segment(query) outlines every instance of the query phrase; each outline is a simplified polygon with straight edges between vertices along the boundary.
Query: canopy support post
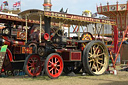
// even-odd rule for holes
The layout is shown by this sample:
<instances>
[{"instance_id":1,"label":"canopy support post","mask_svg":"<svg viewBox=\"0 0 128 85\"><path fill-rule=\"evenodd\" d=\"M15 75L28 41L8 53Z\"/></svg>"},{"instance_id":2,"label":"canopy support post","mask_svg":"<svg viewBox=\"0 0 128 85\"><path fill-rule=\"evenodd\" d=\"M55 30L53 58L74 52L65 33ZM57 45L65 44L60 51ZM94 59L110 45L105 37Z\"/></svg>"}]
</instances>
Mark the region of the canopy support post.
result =
<instances>
[{"instance_id":1,"label":"canopy support post","mask_svg":"<svg viewBox=\"0 0 128 85\"><path fill-rule=\"evenodd\" d=\"M102 34L102 41L104 44L104 24L101 26L103 27Z\"/></svg>"},{"instance_id":2,"label":"canopy support post","mask_svg":"<svg viewBox=\"0 0 128 85\"><path fill-rule=\"evenodd\" d=\"M68 25L68 37L70 37L70 25Z\"/></svg>"},{"instance_id":3,"label":"canopy support post","mask_svg":"<svg viewBox=\"0 0 128 85\"><path fill-rule=\"evenodd\" d=\"M80 40L80 23L78 26L78 40Z\"/></svg>"},{"instance_id":4,"label":"canopy support post","mask_svg":"<svg viewBox=\"0 0 128 85\"><path fill-rule=\"evenodd\" d=\"M26 20L25 18L26 22L26 41L25 41L27 44L27 35L28 31L27 33L28 29L28 22L26 21L28 21L27 17L28 19L27 15L25 16Z\"/></svg>"},{"instance_id":5,"label":"canopy support post","mask_svg":"<svg viewBox=\"0 0 128 85\"><path fill-rule=\"evenodd\" d=\"M96 23L94 27L94 28L95 40L97 40L96 37Z\"/></svg>"},{"instance_id":6,"label":"canopy support post","mask_svg":"<svg viewBox=\"0 0 128 85\"><path fill-rule=\"evenodd\" d=\"M40 29L39 40L40 44L41 42L41 35L42 23L42 16L40 14Z\"/></svg>"}]
</instances>

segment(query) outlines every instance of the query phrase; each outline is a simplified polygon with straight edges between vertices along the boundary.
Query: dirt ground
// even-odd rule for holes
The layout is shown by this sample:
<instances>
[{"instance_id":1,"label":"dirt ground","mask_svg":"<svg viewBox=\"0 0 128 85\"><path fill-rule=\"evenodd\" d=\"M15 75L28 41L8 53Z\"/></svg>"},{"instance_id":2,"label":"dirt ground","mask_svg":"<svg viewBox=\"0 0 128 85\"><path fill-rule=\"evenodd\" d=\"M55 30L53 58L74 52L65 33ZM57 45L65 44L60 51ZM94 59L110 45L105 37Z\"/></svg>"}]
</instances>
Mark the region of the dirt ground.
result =
<instances>
[{"instance_id":1,"label":"dirt ground","mask_svg":"<svg viewBox=\"0 0 128 85\"><path fill-rule=\"evenodd\" d=\"M57 79L51 79L46 76L40 76L36 78L31 78L26 75L27 76L18 76L4 77L0 77L0 85L128 85L128 71L118 71L118 74L116 75L110 74L106 74L99 76L81 76L81 74L76 74L78 75L73 77L69 76L65 76L63 75L61 76Z\"/></svg>"}]
</instances>

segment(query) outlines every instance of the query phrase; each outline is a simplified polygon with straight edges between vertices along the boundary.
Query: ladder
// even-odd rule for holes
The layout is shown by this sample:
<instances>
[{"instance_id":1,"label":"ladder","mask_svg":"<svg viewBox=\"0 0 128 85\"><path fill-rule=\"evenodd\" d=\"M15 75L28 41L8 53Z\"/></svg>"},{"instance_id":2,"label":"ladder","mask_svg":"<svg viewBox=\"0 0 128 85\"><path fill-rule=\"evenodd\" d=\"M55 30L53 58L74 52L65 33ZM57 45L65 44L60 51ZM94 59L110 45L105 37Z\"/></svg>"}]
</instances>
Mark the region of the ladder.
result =
<instances>
[{"instance_id":1,"label":"ladder","mask_svg":"<svg viewBox=\"0 0 128 85\"><path fill-rule=\"evenodd\" d=\"M7 46L8 45L5 45L1 47L0 54L0 75L2 70L2 69L5 57Z\"/></svg>"}]
</instances>

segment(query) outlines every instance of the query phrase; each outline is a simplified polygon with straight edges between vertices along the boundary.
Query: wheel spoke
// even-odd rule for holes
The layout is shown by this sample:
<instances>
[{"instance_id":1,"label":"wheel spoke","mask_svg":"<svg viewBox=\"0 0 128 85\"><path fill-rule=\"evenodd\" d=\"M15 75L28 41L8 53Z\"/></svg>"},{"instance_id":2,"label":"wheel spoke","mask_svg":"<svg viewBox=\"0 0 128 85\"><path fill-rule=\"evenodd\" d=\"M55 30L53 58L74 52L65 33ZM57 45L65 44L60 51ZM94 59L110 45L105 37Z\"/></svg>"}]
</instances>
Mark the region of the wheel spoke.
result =
<instances>
[{"instance_id":1,"label":"wheel spoke","mask_svg":"<svg viewBox=\"0 0 128 85\"><path fill-rule=\"evenodd\" d=\"M34 68L32 73L34 74L35 72Z\"/></svg>"},{"instance_id":2,"label":"wheel spoke","mask_svg":"<svg viewBox=\"0 0 128 85\"><path fill-rule=\"evenodd\" d=\"M98 58L98 60L103 60L103 58Z\"/></svg>"},{"instance_id":3,"label":"wheel spoke","mask_svg":"<svg viewBox=\"0 0 128 85\"><path fill-rule=\"evenodd\" d=\"M94 53L95 55L95 46L92 47Z\"/></svg>"},{"instance_id":4,"label":"wheel spoke","mask_svg":"<svg viewBox=\"0 0 128 85\"><path fill-rule=\"evenodd\" d=\"M53 73L54 69L53 71L52 69L52 75Z\"/></svg>"},{"instance_id":5,"label":"wheel spoke","mask_svg":"<svg viewBox=\"0 0 128 85\"><path fill-rule=\"evenodd\" d=\"M53 62L49 61L50 64L53 64Z\"/></svg>"},{"instance_id":6,"label":"wheel spoke","mask_svg":"<svg viewBox=\"0 0 128 85\"><path fill-rule=\"evenodd\" d=\"M98 64L97 62L97 69L99 72L100 68Z\"/></svg>"},{"instance_id":7,"label":"wheel spoke","mask_svg":"<svg viewBox=\"0 0 128 85\"><path fill-rule=\"evenodd\" d=\"M51 72L53 69L52 67L49 71Z\"/></svg>"},{"instance_id":8,"label":"wheel spoke","mask_svg":"<svg viewBox=\"0 0 128 85\"><path fill-rule=\"evenodd\" d=\"M88 62L94 61L94 59L90 59Z\"/></svg>"},{"instance_id":9,"label":"wheel spoke","mask_svg":"<svg viewBox=\"0 0 128 85\"><path fill-rule=\"evenodd\" d=\"M51 67L51 65L48 65L48 67Z\"/></svg>"},{"instance_id":10,"label":"wheel spoke","mask_svg":"<svg viewBox=\"0 0 128 85\"><path fill-rule=\"evenodd\" d=\"M103 64L99 62L96 63L101 64L99 65L103 66Z\"/></svg>"},{"instance_id":11,"label":"wheel spoke","mask_svg":"<svg viewBox=\"0 0 128 85\"><path fill-rule=\"evenodd\" d=\"M96 50L97 51L99 47L99 45L97 45Z\"/></svg>"},{"instance_id":12,"label":"wheel spoke","mask_svg":"<svg viewBox=\"0 0 128 85\"><path fill-rule=\"evenodd\" d=\"M93 67L93 68L97 73L97 68L95 64Z\"/></svg>"},{"instance_id":13,"label":"wheel spoke","mask_svg":"<svg viewBox=\"0 0 128 85\"><path fill-rule=\"evenodd\" d=\"M28 64L32 65L31 61L30 63L29 61Z\"/></svg>"},{"instance_id":14,"label":"wheel spoke","mask_svg":"<svg viewBox=\"0 0 128 85\"><path fill-rule=\"evenodd\" d=\"M34 62L33 57L32 59L33 64Z\"/></svg>"},{"instance_id":15,"label":"wheel spoke","mask_svg":"<svg viewBox=\"0 0 128 85\"><path fill-rule=\"evenodd\" d=\"M56 62L56 57L55 59L55 64Z\"/></svg>"},{"instance_id":16,"label":"wheel spoke","mask_svg":"<svg viewBox=\"0 0 128 85\"><path fill-rule=\"evenodd\" d=\"M60 65L57 65L57 67L60 67Z\"/></svg>"},{"instance_id":17,"label":"wheel spoke","mask_svg":"<svg viewBox=\"0 0 128 85\"><path fill-rule=\"evenodd\" d=\"M39 68L35 68L34 71L36 73L38 69Z\"/></svg>"},{"instance_id":18,"label":"wheel spoke","mask_svg":"<svg viewBox=\"0 0 128 85\"><path fill-rule=\"evenodd\" d=\"M98 55L100 51L98 48L97 55Z\"/></svg>"},{"instance_id":19,"label":"wheel spoke","mask_svg":"<svg viewBox=\"0 0 128 85\"><path fill-rule=\"evenodd\" d=\"M32 68L32 66L27 66L30 68Z\"/></svg>"},{"instance_id":20,"label":"wheel spoke","mask_svg":"<svg viewBox=\"0 0 128 85\"><path fill-rule=\"evenodd\" d=\"M53 57L52 59L52 63L55 63L53 61Z\"/></svg>"},{"instance_id":21,"label":"wheel spoke","mask_svg":"<svg viewBox=\"0 0 128 85\"><path fill-rule=\"evenodd\" d=\"M60 71L58 70L60 69L56 68L57 71Z\"/></svg>"},{"instance_id":22,"label":"wheel spoke","mask_svg":"<svg viewBox=\"0 0 128 85\"><path fill-rule=\"evenodd\" d=\"M33 62L32 58L28 61L32 61Z\"/></svg>"},{"instance_id":23,"label":"wheel spoke","mask_svg":"<svg viewBox=\"0 0 128 85\"><path fill-rule=\"evenodd\" d=\"M37 68L40 68L42 66L38 65Z\"/></svg>"},{"instance_id":24,"label":"wheel spoke","mask_svg":"<svg viewBox=\"0 0 128 85\"><path fill-rule=\"evenodd\" d=\"M96 56L98 57L104 55L106 53L102 53L98 55Z\"/></svg>"},{"instance_id":25,"label":"wheel spoke","mask_svg":"<svg viewBox=\"0 0 128 85\"><path fill-rule=\"evenodd\" d=\"M91 66L91 64L93 63L89 63L90 68Z\"/></svg>"},{"instance_id":26,"label":"wheel spoke","mask_svg":"<svg viewBox=\"0 0 128 85\"><path fill-rule=\"evenodd\" d=\"M58 60L54 63L57 64L59 61Z\"/></svg>"},{"instance_id":27,"label":"wheel spoke","mask_svg":"<svg viewBox=\"0 0 128 85\"><path fill-rule=\"evenodd\" d=\"M91 48L91 56L92 54L92 46Z\"/></svg>"},{"instance_id":28,"label":"wheel spoke","mask_svg":"<svg viewBox=\"0 0 128 85\"><path fill-rule=\"evenodd\" d=\"M55 68L55 70L55 75L57 72Z\"/></svg>"},{"instance_id":29,"label":"wheel spoke","mask_svg":"<svg viewBox=\"0 0 128 85\"><path fill-rule=\"evenodd\" d=\"M92 53L89 53L90 57L92 56Z\"/></svg>"},{"instance_id":30,"label":"wheel spoke","mask_svg":"<svg viewBox=\"0 0 128 85\"><path fill-rule=\"evenodd\" d=\"M95 62L93 62L91 69L92 71L94 68L95 63L94 65Z\"/></svg>"}]
</instances>

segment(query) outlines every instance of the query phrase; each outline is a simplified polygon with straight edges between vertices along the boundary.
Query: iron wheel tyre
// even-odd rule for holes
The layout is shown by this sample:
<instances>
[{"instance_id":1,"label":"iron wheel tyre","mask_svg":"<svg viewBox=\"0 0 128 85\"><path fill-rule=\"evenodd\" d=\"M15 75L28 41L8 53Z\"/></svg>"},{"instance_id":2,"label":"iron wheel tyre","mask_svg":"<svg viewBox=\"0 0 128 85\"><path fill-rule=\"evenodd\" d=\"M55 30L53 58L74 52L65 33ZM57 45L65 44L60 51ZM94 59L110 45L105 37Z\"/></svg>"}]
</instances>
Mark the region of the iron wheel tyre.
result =
<instances>
[{"instance_id":1,"label":"iron wheel tyre","mask_svg":"<svg viewBox=\"0 0 128 85\"><path fill-rule=\"evenodd\" d=\"M48 76L49 77L52 79L56 79L57 78L62 74L64 65L63 62L63 60L60 55L56 53L51 53L53 54L48 55L47 59L46 57L44 68L45 66L45 72Z\"/></svg>"},{"instance_id":2,"label":"iron wheel tyre","mask_svg":"<svg viewBox=\"0 0 128 85\"><path fill-rule=\"evenodd\" d=\"M108 51L105 45L100 41L92 41L88 43L85 48L83 52L83 66L86 72L91 75L100 75L104 74L104 73L106 70L108 66L109 62L109 58Z\"/></svg>"},{"instance_id":3,"label":"iron wheel tyre","mask_svg":"<svg viewBox=\"0 0 128 85\"><path fill-rule=\"evenodd\" d=\"M28 55L24 63L24 70L27 75L31 77L38 76L39 76L42 70L41 61L41 60L38 54L32 54Z\"/></svg>"}]
</instances>

